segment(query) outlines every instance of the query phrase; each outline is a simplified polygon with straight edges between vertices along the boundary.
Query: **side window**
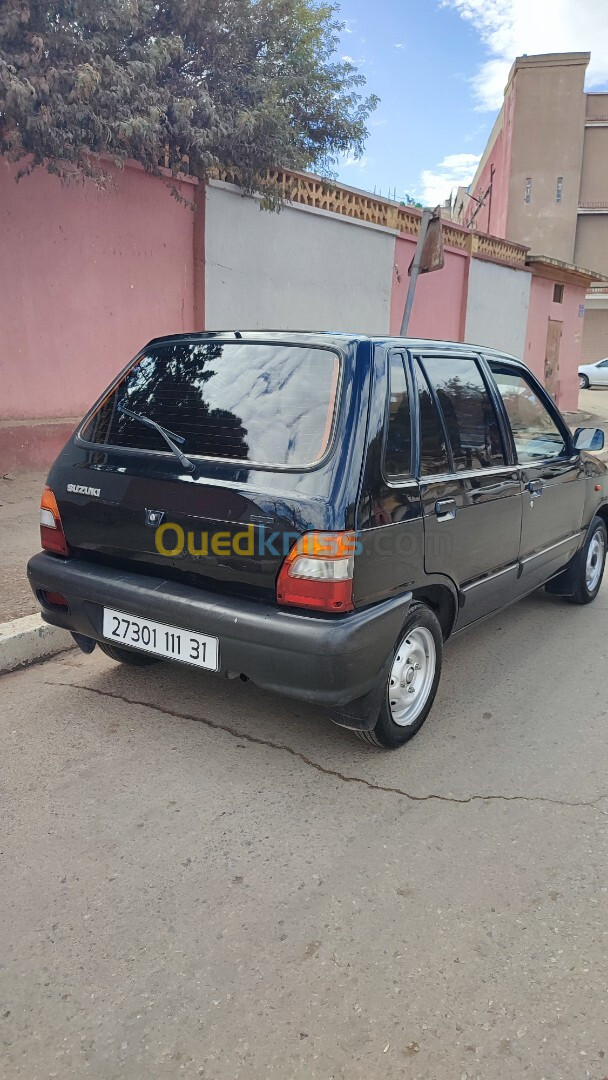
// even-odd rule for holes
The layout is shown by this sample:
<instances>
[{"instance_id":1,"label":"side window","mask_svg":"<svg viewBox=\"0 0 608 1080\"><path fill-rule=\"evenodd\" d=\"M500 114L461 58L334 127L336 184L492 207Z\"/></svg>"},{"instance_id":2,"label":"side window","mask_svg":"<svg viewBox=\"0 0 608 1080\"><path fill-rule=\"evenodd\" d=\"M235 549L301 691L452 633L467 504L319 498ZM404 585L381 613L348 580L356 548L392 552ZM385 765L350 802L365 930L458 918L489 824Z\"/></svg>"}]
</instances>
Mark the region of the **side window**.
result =
<instances>
[{"instance_id":1,"label":"side window","mask_svg":"<svg viewBox=\"0 0 608 1080\"><path fill-rule=\"evenodd\" d=\"M564 454L567 449L562 433L545 406L536 395L532 387L524 377L509 369L490 364L511 425L519 463L528 463L558 457Z\"/></svg>"},{"instance_id":2,"label":"side window","mask_svg":"<svg viewBox=\"0 0 608 1080\"><path fill-rule=\"evenodd\" d=\"M418 361L416 367L418 391L420 426L420 476L448 473L451 469L442 424L423 372Z\"/></svg>"},{"instance_id":3,"label":"side window","mask_svg":"<svg viewBox=\"0 0 608 1080\"><path fill-rule=\"evenodd\" d=\"M411 423L410 406L405 373L403 356L399 354L391 354L389 361L389 403L387 439L385 451L385 471L387 476L399 476L409 473L411 469Z\"/></svg>"},{"instance_id":4,"label":"side window","mask_svg":"<svg viewBox=\"0 0 608 1080\"><path fill-rule=\"evenodd\" d=\"M451 447L455 471L482 469L506 464L497 416L477 363L472 357L456 358L424 357L423 362L430 380L435 389L444 420Z\"/></svg>"}]
</instances>

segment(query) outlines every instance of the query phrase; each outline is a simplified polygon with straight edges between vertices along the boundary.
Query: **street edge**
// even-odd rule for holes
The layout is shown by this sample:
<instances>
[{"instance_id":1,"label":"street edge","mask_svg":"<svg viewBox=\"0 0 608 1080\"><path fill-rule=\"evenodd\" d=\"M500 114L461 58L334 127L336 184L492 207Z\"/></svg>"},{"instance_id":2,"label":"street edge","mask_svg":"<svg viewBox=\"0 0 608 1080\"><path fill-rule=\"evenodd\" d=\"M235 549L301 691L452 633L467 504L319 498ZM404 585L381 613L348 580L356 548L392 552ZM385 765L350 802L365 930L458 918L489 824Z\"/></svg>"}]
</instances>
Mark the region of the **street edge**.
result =
<instances>
[{"instance_id":1,"label":"street edge","mask_svg":"<svg viewBox=\"0 0 608 1080\"><path fill-rule=\"evenodd\" d=\"M0 624L0 675L35 662L45 659L74 647L73 639L67 631L45 623L38 613Z\"/></svg>"}]
</instances>

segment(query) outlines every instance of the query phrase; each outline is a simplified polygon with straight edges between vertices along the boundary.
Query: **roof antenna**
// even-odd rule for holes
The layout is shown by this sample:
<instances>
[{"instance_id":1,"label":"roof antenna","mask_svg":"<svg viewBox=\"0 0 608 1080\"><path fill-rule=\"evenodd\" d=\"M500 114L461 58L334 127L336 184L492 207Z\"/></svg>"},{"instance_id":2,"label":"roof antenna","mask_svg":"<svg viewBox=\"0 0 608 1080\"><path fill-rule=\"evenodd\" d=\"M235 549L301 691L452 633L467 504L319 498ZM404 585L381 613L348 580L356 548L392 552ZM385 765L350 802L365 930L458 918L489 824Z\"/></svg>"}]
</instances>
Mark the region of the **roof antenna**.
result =
<instances>
[{"instance_id":1,"label":"roof antenna","mask_svg":"<svg viewBox=\"0 0 608 1080\"><path fill-rule=\"evenodd\" d=\"M242 335L241 332L237 331L234 332L236 338L238 339L242 339Z\"/></svg>"}]
</instances>

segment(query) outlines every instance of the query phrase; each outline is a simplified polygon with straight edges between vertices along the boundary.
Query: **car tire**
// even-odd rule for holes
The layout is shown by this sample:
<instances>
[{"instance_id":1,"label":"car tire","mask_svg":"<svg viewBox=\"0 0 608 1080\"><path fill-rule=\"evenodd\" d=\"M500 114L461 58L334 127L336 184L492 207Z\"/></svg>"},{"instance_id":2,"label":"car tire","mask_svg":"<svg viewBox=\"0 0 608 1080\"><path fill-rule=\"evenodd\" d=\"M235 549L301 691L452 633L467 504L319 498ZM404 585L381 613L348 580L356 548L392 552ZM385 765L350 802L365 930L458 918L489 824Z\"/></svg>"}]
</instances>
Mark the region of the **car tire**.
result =
<instances>
[{"instance_id":1,"label":"car tire","mask_svg":"<svg viewBox=\"0 0 608 1080\"><path fill-rule=\"evenodd\" d=\"M572 603L581 605L590 603L595 599L600 589L604 572L608 542L608 536L605 523L601 518L595 517L592 522L581 555L579 563L577 587L575 593L568 598Z\"/></svg>"},{"instance_id":2,"label":"car tire","mask_svg":"<svg viewBox=\"0 0 608 1080\"><path fill-rule=\"evenodd\" d=\"M129 665L139 667L145 667L155 663L159 662L160 658L149 654L132 649L120 647L109 643L98 641L99 647L107 656L116 661Z\"/></svg>"},{"instance_id":3,"label":"car tire","mask_svg":"<svg viewBox=\"0 0 608 1080\"><path fill-rule=\"evenodd\" d=\"M587 376L583 374L579 374L579 389L588 389L590 384L589 385L589 380Z\"/></svg>"},{"instance_id":4,"label":"car tire","mask_svg":"<svg viewBox=\"0 0 608 1080\"><path fill-rule=\"evenodd\" d=\"M441 673L443 646L443 637L440 624L433 611L423 603L413 603L409 609L408 615L393 653L383 701L377 721L371 730L356 732L363 742L388 750L397 749L410 740L422 727L431 709L437 690Z\"/></svg>"}]
</instances>

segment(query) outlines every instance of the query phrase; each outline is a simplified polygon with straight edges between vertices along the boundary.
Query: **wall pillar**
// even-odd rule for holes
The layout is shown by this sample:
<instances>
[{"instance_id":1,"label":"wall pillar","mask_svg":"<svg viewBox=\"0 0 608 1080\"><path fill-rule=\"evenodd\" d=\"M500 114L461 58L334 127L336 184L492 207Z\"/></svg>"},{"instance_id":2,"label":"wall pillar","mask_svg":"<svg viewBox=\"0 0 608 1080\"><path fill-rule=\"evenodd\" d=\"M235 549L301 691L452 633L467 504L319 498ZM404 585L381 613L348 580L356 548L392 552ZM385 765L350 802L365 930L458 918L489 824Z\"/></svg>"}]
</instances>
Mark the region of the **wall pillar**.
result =
<instances>
[{"instance_id":1,"label":"wall pillar","mask_svg":"<svg viewBox=\"0 0 608 1080\"><path fill-rule=\"evenodd\" d=\"M200 180L195 189L194 198L193 225L193 314L195 331L203 331L205 327L205 237L206 195L207 185L205 180Z\"/></svg>"}]
</instances>

